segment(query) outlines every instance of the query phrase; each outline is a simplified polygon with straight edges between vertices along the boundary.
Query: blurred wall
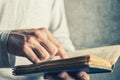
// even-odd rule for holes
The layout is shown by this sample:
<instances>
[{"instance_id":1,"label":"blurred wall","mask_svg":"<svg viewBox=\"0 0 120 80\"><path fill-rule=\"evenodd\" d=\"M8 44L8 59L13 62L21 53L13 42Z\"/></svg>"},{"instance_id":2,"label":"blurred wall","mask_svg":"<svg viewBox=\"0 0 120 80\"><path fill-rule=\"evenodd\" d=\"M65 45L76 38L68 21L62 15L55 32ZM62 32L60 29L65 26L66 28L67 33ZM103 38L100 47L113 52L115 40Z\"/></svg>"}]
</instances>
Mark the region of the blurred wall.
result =
<instances>
[{"instance_id":1,"label":"blurred wall","mask_svg":"<svg viewBox=\"0 0 120 80\"><path fill-rule=\"evenodd\" d=\"M67 13L68 22L71 33L72 38L74 45L75 43L76 49L81 49L81 48L101 46L107 45L116 44L120 43L120 38L119 34L120 26L120 0L89 0L91 1L85 0L65 0L66 13Z\"/></svg>"},{"instance_id":2,"label":"blurred wall","mask_svg":"<svg viewBox=\"0 0 120 80\"><path fill-rule=\"evenodd\" d=\"M95 47L111 45L120 44L120 0L65 0L65 4L66 12L68 20L68 23L71 35L71 38L76 49L81 49ZM110 73L98 74L91 75L92 80L116 80L120 79L120 58L116 65L114 72Z\"/></svg>"}]
</instances>

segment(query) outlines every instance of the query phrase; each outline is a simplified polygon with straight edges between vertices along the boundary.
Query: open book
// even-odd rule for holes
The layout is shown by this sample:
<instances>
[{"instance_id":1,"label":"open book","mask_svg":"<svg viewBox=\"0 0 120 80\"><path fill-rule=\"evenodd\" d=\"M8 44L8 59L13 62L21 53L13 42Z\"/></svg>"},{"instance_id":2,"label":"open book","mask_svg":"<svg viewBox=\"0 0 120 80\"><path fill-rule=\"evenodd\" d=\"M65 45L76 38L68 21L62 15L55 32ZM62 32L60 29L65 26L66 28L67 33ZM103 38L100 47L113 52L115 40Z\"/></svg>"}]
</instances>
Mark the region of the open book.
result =
<instances>
[{"instance_id":1,"label":"open book","mask_svg":"<svg viewBox=\"0 0 120 80\"><path fill-rule=\"evenodd\" d=\"M70 72L81 71L86 71L88 73L100 73L111 72L113 69L113 67L115 63L119 57L120 53L120 45L115 45L113 46L108 46L96 48L87 49L83 50L78 50L71 52L68 53L68 54L70 58L66 59L61 59L48 61L37 64L23 65L15 66L13 69L13 74L16 75L26 74L37 73L54 73L64 71Z\"/></svg>"}]
</instances>

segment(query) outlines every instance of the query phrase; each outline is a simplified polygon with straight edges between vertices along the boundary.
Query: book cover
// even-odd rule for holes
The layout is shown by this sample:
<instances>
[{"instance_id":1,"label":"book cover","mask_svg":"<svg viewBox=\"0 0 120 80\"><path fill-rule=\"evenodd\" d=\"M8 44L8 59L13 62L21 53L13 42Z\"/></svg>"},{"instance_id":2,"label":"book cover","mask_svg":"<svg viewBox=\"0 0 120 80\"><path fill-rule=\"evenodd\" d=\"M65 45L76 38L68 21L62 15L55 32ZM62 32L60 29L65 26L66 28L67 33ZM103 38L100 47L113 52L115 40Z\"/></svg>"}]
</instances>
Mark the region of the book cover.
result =
<instances>
[{"instance_id":1,"label":"book cover","mask_svg":"<svg viewBox=\"0 0 120 80\"><path fill-rule=\"evenodd\" d=\"M113 67L118 58L120 54L120 46L118 45L114 45L116 46L108 46L104 47L96 48L81 50L70 52L69 53L70 58L66 59L60 59L49 61L44 62L37 64L23 65L15 66L13 69L13 74L16 75L28 74L39 73L43 73L47 74L56 73L64 71L71 72L85 71L90 74L96 73L100 73L111 72L113 69Z\"/></svg>"}]
</instances>

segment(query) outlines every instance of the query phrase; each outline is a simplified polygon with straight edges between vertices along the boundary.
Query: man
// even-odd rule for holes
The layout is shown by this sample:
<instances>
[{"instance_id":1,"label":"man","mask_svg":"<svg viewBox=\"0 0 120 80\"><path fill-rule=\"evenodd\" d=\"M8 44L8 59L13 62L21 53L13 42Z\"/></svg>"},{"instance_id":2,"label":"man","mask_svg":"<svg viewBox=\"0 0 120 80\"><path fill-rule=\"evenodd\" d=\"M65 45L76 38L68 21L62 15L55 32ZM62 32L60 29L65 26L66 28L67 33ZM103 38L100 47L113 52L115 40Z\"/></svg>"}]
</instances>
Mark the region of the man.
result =
<instances>
[{"instance_id":1,"label":"man","mask_svg":"<svg viewBox=\"0 0 120 80\"><path fill-rule=\"evenodd\" d=\"M69 32L67 26L66 17L64 13L64 9L63 0L0 0L0 47L0 68L1 66L0 73L0 79L3 80L42 80L42 77L40 77L44 74L34 74L30 76L13 76L12 73L10 66L11 67L15 65L27 64L31 63L29 61L36 64L47 60L50 58L54 57L56 55L60 56L62 59L67 58L67 54L66 54L65 50L67 51L74 50L74 48L69 38ZM66 80L73 80L73 77L72 79L70 75L65 72L62 73L57 76L60 77ZM78 72L78 76L83 78L85 80L89 80L89 76L84 72L80 72L79 74ZM16 57L15 59L14 55L21 56L23 57ZM51 34L49 31L49 30L52 32Z\"/></svg>"}]
</instances>

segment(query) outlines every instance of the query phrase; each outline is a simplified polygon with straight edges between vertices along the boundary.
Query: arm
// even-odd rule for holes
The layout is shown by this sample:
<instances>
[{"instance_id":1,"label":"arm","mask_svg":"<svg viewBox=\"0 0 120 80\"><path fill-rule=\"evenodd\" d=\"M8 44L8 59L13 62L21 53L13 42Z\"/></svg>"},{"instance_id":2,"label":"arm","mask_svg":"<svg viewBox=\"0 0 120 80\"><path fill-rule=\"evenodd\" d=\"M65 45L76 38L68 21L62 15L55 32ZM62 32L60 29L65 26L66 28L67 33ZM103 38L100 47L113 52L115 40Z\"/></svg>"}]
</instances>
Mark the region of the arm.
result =
<instances>
[{"instance_id":1,"label":"arm","mask_svg":"<svg viewBox=\"0 0 120 80\"><path fill-rule=\"evenodd\" d=\"M10 61L11 63L15 63L14 62L14 59L13 62L12 61L10 54L11 56L11 54L16 56L20 56L28 58L31 62L35 63L35 64L40 62L45 61L48 59L54 57L57 53L61 58L65 58L66 56L65 57L65 52L61 45L52 35L47 29L43 28L38 28L40 29L29 29L15 30L4 32L6 31L2 32L1 31L0 46L0 67L11 67Z\"/></svg>"}]
</instances>

